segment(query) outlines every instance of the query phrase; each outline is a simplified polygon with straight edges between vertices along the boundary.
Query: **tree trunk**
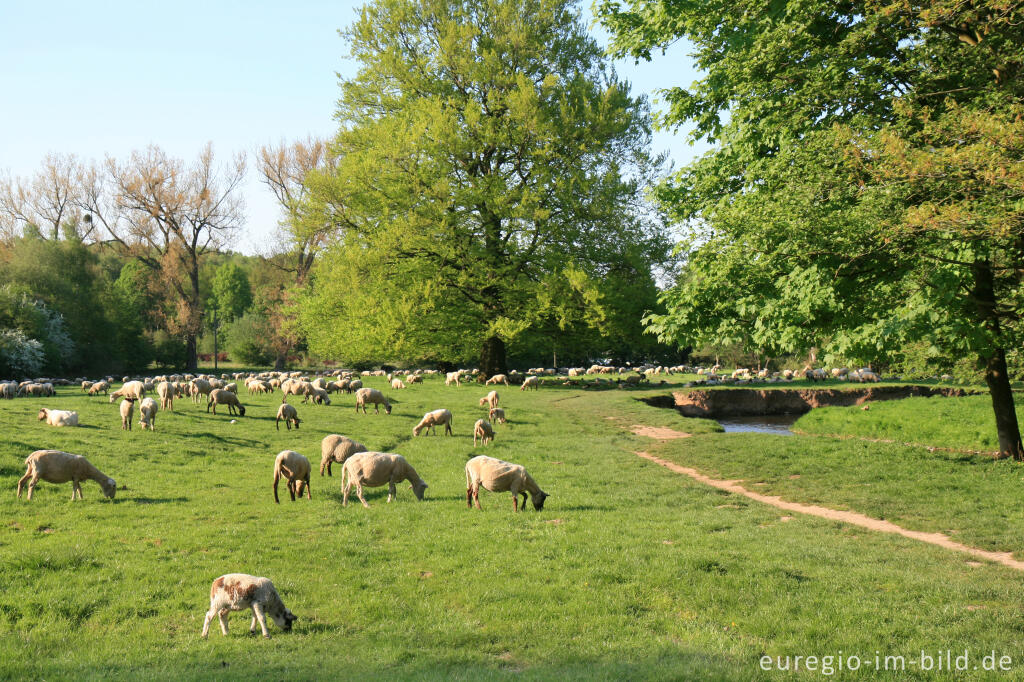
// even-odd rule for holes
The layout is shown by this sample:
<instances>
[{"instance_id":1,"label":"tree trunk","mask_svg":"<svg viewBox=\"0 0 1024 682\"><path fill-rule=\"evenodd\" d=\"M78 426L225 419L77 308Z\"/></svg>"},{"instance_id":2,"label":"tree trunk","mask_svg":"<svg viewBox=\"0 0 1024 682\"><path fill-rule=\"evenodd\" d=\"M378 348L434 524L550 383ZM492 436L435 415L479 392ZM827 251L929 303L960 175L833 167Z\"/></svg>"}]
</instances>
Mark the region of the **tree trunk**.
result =
<instances>
[{"instance_id":1,"label":"tree trunk","mask_svg":"<svg viewBox=\"0 0 1024 682\"><path fill-rule=\"evenodd\" d=\"M283 352L278 352L276 355L274 367L274 371L282 371L286 368L287 356L287 352L285 351Z\"/></svg>"},{"instance_id":2,"label":"tree trunk","mask_svg":"<svg viewBox=\"0 0 1024 682\"><path fill-rule=\"evenodd\" d=\"M186 370L191 372L198 370L197 338L195 333L189 332L186 336Z\"/></svg>"},{"instance_id":3,"label":"tree trunk","mask_svg":"<svg viewBox=\"0 0 1024 682\"><path fill-rule=\"evenodd\" d=\"M496 374L500 374L507 373L507 369L506 350L504 342L499 337L493 336L484 340L481 351L480 362L480 369L488 378Z\"/></svg>"},{"instance_id":4,"label":"tree trunk","mask_svg":"<svg viewBox=\"0 0 1024 682\"><path fill-rule=\"evenodd\" d=\"M985 378L989 389L996 421L996 425L999 443L999 458L1013 457L1017 461L1024 461L1024 449L1017 419L1012 391L1008 375L1004 351L1001 347L986 362Z\"/></svg>"}]
</instances>

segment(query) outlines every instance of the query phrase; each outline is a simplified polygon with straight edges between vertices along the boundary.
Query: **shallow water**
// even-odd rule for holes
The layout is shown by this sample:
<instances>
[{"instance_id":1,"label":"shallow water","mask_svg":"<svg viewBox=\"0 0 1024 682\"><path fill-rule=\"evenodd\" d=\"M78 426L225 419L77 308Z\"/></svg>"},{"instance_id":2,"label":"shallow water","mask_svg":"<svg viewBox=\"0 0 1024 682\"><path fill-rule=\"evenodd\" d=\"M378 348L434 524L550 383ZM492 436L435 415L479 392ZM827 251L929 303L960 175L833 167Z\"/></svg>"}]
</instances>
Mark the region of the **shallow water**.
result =
<instances>
[{"instance_id":1,"label":"shallow water","mask_svg":"<svg viewBox=\"0 0 1024 682\"><path fill-rule=\"evenodd\" d=\"M773 434L787 436L793 435L790 428L801 415L797 414L784 414L782 415L768 415L740 416L717 419L726 432L749 432Z\"/></svg>"}]
</instances>

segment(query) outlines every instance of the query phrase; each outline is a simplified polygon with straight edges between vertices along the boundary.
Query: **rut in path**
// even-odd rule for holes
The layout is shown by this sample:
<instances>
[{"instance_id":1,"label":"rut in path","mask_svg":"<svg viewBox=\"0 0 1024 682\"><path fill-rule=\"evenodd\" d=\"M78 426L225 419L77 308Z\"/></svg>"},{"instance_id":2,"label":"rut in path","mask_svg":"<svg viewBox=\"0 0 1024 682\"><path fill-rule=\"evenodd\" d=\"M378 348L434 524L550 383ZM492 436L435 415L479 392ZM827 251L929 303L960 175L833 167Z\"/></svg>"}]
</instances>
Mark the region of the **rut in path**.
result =
<instances>
[{"instance_id":1,"label":"rut in path","mask_svg":"<svg viewBox=\"0 0 1024 682\"><path fill-rule=\"evenodd\" d=\"M820 506L789 502L777 496L764 495L744 488L735 481L713 479L692 468L686 467L644 452L635 452L639 456L705 484L788 511L846 523L881 532L891 533L966 554L1000 564L1024 572L1024 561L1015 560L1010 552L995 552L972 547L955 541L943 534L909 530L888 521L876 519L856 512L836 510ZM676 431L672 435L664 434L658 439L685 437L689 435ZM644 434L653 437L649 431ZM633 432L638 432L637 426Z\"/></svg>"}]
</instances>

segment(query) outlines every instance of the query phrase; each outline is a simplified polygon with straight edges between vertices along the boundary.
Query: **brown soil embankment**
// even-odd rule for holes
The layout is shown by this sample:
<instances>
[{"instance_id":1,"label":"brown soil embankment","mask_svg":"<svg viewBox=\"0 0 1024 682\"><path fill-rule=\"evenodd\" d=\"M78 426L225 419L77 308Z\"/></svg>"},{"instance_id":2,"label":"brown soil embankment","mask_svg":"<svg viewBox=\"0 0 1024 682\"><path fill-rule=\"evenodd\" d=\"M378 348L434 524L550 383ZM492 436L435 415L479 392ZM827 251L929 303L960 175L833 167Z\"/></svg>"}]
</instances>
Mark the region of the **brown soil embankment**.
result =
<instances>
[{"instance_id":1,"label":"brown soil embankment","mask_svg":"<svg viewBox=\"0 0 1024 682\"><path fill-rule=\"evenodd\" d=\"M968 395L968 391L957 388L939 388L911 385L907 386L886 386L845 389L733 389L676 391L670 395L650 397L644 401L653 406L675 408L684 416L707 418L786 414L802 414L816 407L861 405L866 402L930 396L958 397Z\"/></svg>"}]
</instances>

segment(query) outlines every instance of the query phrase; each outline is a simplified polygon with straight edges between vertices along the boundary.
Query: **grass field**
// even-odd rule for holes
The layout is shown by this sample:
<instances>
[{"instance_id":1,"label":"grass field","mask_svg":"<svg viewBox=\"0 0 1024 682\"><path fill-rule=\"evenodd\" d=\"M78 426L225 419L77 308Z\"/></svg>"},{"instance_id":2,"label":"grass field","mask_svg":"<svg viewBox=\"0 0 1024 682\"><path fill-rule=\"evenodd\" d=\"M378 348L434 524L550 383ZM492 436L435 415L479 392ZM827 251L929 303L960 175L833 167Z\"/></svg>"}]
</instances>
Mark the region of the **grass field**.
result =
<instances>
[{"instance_id":1,"label":"grass field","mask_svg":"<svg viewBox=\"0 0 1024 682\"><path fill-rule=\"evenodd\" d=\"M550 388L530 393L498 388L512 424L499 427L494 446L472 448L471 425L485 411L477 405L482 387L445 388L438 379L389 395L396 399L392 415L356 415L352 396L338 396L330 407L299 406L302 430L276 432L272 421L280 396L242 397L250 415L236 422L179 399L175 413L159 413L156 432L120 432L116 405L63 388L56 399L22 399L0 403L0 482L0 675L6 678L211 679L782 679L793 674L761 671L762 655L902 655L916 662L922 650L969 650L973 666L991 649L1014 660L1008 680L1024 672L1024 631L1019 608L1024 592L1020 574L913 541L810 518L783 520L779 511L702 486L633 455L642 449L713 470L786 458L805 466L800 480L774 473L769 486L806 484L783 492L828 500L839 493L817 488L857 478L831 479L826 469L854 469L869 458L893 461L893 482L927 473L937 490L953 474L958 500L997 496L990 507L1008 506L989 544L996 547L1019 528L1010 504L1024 471L1008 463L961 464L953 457L911 461L905 447L856 452L853 441L721 434L711 421L689 420L634 399L659 390L591 392ZM369 509L341 506L340 479L314 476L311 501L272 503L272 458L283 448L297 449L318 467L320 438L329 433L347 434L372 448L403 453L430 486L421 504L404 485L391 505L383 488L368 490ZM232 614L230 636L199 637L212 579L230 571L269 576L299 621L288 635L271 626L271 641L247 636L248 615ZM40 483L31 504L13 494L26 455L43 447L84 454L120 486L115 503L102 500L98 485L86 481L83 501L70 502L71 486ZM483 512L465 509L464 462L480 452L524 464L550 496L543 511L513 514L510 495L481 493ZM426 411L440 407L454 411L456 437L411 437L411 428ZM923 492L903 506L940 527L975 512L928 503ZM39 405L80 410L82 428L52 429L34 420ZM693 438L661 443L629 433L639 423L697 433ZM894 482L848 502L867 514L885 497L906 497ZM947 675L909 664L888 679L945 679ZM829 675L842 680L872 675L864 668ZM957 679L985 678L980 668Z\"/></svg>"}]
</instances>

